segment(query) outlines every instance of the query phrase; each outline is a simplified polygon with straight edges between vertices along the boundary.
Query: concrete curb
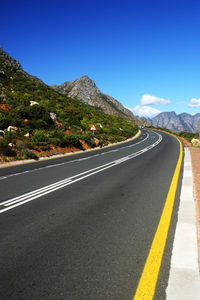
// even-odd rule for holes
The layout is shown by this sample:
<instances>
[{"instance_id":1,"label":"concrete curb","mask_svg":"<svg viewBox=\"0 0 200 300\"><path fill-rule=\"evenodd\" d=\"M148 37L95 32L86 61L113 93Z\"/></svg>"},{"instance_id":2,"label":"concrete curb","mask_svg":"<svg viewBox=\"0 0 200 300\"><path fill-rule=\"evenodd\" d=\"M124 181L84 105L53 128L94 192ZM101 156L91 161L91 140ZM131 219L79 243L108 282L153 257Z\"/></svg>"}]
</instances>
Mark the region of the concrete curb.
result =
<instances>
[{"instance_id":1,"label":"concrete curb","mask_svg":"<svg viewBox=\"0 0 200 300\"><path fill-rule=\"evenodd\" d=\"M166 290L166 300L200 300L200 277L198 265L197 231L196 226L196 220L195 203L193 195L193 179L191 161L189 150L185 148L184 168L182 186L180 198L180 205L178 215L178 220L176 228L172 254L170 272L169 277L168 286Z\"/></svg>"},{"instance_id":2,"label":"concrete curb","mask_svg":"<svg viewBox=\"0 0 200 300\"><path fill-rule=\"evenodd\" d=\"M26 164L39 162L47 160L59 158L68 156L75 155L88 152L95 151L102 148L97 147L95 148L86 150L82 151L82 150L75 152L71 152L63 154L53 155L49 157L42 157L37 160L31 159L22 160L5 163L0 163L0 169L3 168L20 165L22 165ZM137 138L141 135L141 130L139 130L137 134L133 137L121 142L111 144L104 147L103 147L104 149L107 148L117 145L125 143L133 140Z\"/></svg>"}]
</instances>

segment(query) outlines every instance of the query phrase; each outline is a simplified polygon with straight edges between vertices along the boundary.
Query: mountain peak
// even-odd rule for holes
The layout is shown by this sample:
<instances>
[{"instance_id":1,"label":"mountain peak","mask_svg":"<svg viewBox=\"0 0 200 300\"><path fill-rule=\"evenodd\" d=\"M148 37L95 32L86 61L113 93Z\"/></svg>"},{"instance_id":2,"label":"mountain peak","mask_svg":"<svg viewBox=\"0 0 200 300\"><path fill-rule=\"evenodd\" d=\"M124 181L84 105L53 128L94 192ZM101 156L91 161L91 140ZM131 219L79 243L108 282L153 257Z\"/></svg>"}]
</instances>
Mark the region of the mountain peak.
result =
<instances>
[{"instance_id":1,"label":"mountain peak","mask_svg":"<svg viewBox=\"0 0 200 300\"><path fill-rule=\"evenodd\" d=\"M130 121L138 123L137 121L141 123L141 120L137 119L132 113L132 112L125 108L122 104L112 97L104 94L100 91L93 80L86 75L85 75L73 81L64 83L58 86L51 86L55 89L61 93L68 96L68 97L75 98L88 105L100 108L104 113L117 116Z\"/></svg>"},{"instance_id":2,"label":"mountain peak","mask_svg":"<svg viewBox=\"0 0 200 300\"><path fill-rule=\"evenodd\" d=\"M84 75L79 78L76 80L85 80L92 81L89 77L88 75Z\"/></svg>"},{"instance_id":3,"label":"mountain peak","mask_svg":"<svg viewBox=\"0 0 200 300\"><path fill-rule=\"evenodd\" d=\"M75 80L74 82L75 86L77 84L84 84L82 85L86 86L96 89L96 92L100 93L98 92L100 92L97 87L94 81L91 79L86 75L83 76Z\"/></svg>"}]
</instances>

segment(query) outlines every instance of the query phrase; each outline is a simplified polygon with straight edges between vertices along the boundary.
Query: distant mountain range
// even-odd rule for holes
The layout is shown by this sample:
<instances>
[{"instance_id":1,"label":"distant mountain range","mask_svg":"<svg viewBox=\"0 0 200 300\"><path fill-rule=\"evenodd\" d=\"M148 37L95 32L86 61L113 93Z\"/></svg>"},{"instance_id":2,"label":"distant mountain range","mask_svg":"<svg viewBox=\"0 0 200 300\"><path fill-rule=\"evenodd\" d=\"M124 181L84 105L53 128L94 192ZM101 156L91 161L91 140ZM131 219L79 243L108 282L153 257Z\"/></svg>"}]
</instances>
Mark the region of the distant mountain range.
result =
<instances>
[{"instance_id":1,"label":"distant mountain range","mask_svg":"<svg viewBox=\"0 0 200 300\"><path fill-rule=\"evenodd\" d=\"M159 127L166 128L175 132L186 131L195 133L198 132L198 122L200 119L200 113L194 114L196 115L191 115L187 113L182 113L177 115L174 111L170 112L163 112L151 119L147 119L148 122L155 127Z\"/></svg>"},{"instance_id":2,"label":"distant mountain range","mask_svg":"<svg viewBox=\"0 0 200 300\"><path fill-rule=\"evenodd\" d=\"M60 85L56 85L50 86L54 89L60 93L68 97L76 99L84 103L94 107L100 109L105 113L110 115L114 115L135 123L139 125L149 125L144 119L135 117L131 111L125 108L122 104L112 97L108 95L104 94L99 90L94 81L87 76L82 76L74 81L66 82Z\"/></svg>"}]
</instances>

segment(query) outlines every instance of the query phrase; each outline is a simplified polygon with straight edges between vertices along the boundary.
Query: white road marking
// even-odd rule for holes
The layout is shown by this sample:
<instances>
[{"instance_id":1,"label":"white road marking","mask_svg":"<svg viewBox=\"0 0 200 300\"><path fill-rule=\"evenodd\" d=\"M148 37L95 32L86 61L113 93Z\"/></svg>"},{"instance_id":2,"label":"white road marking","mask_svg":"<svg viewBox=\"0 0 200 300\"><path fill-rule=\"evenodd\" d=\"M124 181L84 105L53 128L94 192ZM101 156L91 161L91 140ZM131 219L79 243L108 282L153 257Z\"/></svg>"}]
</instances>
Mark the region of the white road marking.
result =
<instances>
[{"instance_id":1,"label":"white road marking","mask_svg":"<svg viewBox=\"0 0 200 300\"><path fill-rule=\"evenodd\" d=\"M0 213L2 213L31 201L62 188L66 186L76 182L103 171L114 166L122 163L146 152L157 145L162 141L162 137L160 134L156 133L157 134L159 138L158 139L155 143L151 145L151 148L147 147L142 150L139 151L130 155L124 157L94 168L73 176L60 181L27 193L13 198L0 203Z\"/></svg>"},{"instance_id":2,"label":"white road marking","mask_svg":"<svg viewBox=\"0 0 200 300\"><path fill-rule=\"evenodd\" d=\"M30 173L42 170L47 168L51 168L56 167L67 164L85 160L102 155L108 154L114 152L120 151L126 148L134 147L135 146L145 141L149 138L149 133L147 133L145 138L142 140L134 144L130 145L114 150L112 150L105 152L97 154L94 155L89 157L77 159L72 161L65 162L47 166L33 169L34 170L30 170L17 173L12 174L5 176L0 177L0 180L2 180L6 179L10 177L17 176L27 173Z\"/></svg>"}]
</instances>

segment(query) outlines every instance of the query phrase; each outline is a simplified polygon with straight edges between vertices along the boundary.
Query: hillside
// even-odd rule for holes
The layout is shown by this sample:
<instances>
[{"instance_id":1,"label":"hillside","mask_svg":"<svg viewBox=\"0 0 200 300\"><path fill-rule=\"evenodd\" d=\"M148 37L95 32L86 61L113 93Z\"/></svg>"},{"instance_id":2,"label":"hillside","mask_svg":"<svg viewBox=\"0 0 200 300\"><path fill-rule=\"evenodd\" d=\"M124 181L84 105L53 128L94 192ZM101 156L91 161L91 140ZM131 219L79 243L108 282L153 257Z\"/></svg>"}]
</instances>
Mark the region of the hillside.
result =
<instances>
[{"instance_id":1,"label":"hillside","mask_svg":"<svg viewBox=\"0 0 200 300\"><path fill-rule=\"evenodd\" d=\"M107 115L101 111L83 103L78 100L61 94L45 84L39 79L25 72L22 68L19 62L12 58L4 51L0 47L0 133L1 137L0 142L0 155L13 155L17 158L33 156L33 153L38 153L44 151L58 152L58 148L63 148L65 152L67 147L73 147L77 149L82 149L95 146L100 142L106 144L117 141L122 141L134 135L137 131L137 127L134 123L125 121L124 119L111 115ZM90 126L95 123L97 130L94 138L90 130ZM8 131L8 126L12 126L11 131Z\"/></svg>"},{"instance_id":2,"label":"hillside","mask_svg":"<svg viewBox=\"0 0 200 300\"><path fill-rule=\"evenodd\" d=\"M52 87L56 90L65 95L70 97L75 98L86 104L88 104L97 108L101 108L104 113L117 116L122 117L130 121L136 120L133 115L132 112L122 106L118 101L111 97L102 93L97 87L94 81L87 76L83 76L72 82L66 82L58 86L54 85Z\"/></svg>"},{"instance_id":3,"label":"hillside","mask_svg":"<svg viewBox=\"0 0 200 300\"><path fill-rule=\"evenodd\" d=\"M194 114L196 115L191 115L187 113L183 113L178 115L174 112L163 112L158 115L150 120L149 118L148 121L155 127L157 127L166 128L175 132L176 132L186 131L194 133L198 132L198 122L200 119L200 113Z\"/></svg>"},{"instance_id":4,"label":"hillside","mask_svg":"<svg viewBox=\"0 0 200 300\"><path fill-rule=\"evenodd\" d=\"M114 115L122 118L128 121L133 122L139 125L148 125L146 121L140 118L136 118L131 111L127 109L118 101L112 97L108 95L104 94L99 90L94 81L87 76L82 76L74 81L66 82L60 85L53 85L52 88L64 95L74 98L84 103L92 106L96 108L100 109L105 113L110 115Z\"/></svg>"}]
</instances>

